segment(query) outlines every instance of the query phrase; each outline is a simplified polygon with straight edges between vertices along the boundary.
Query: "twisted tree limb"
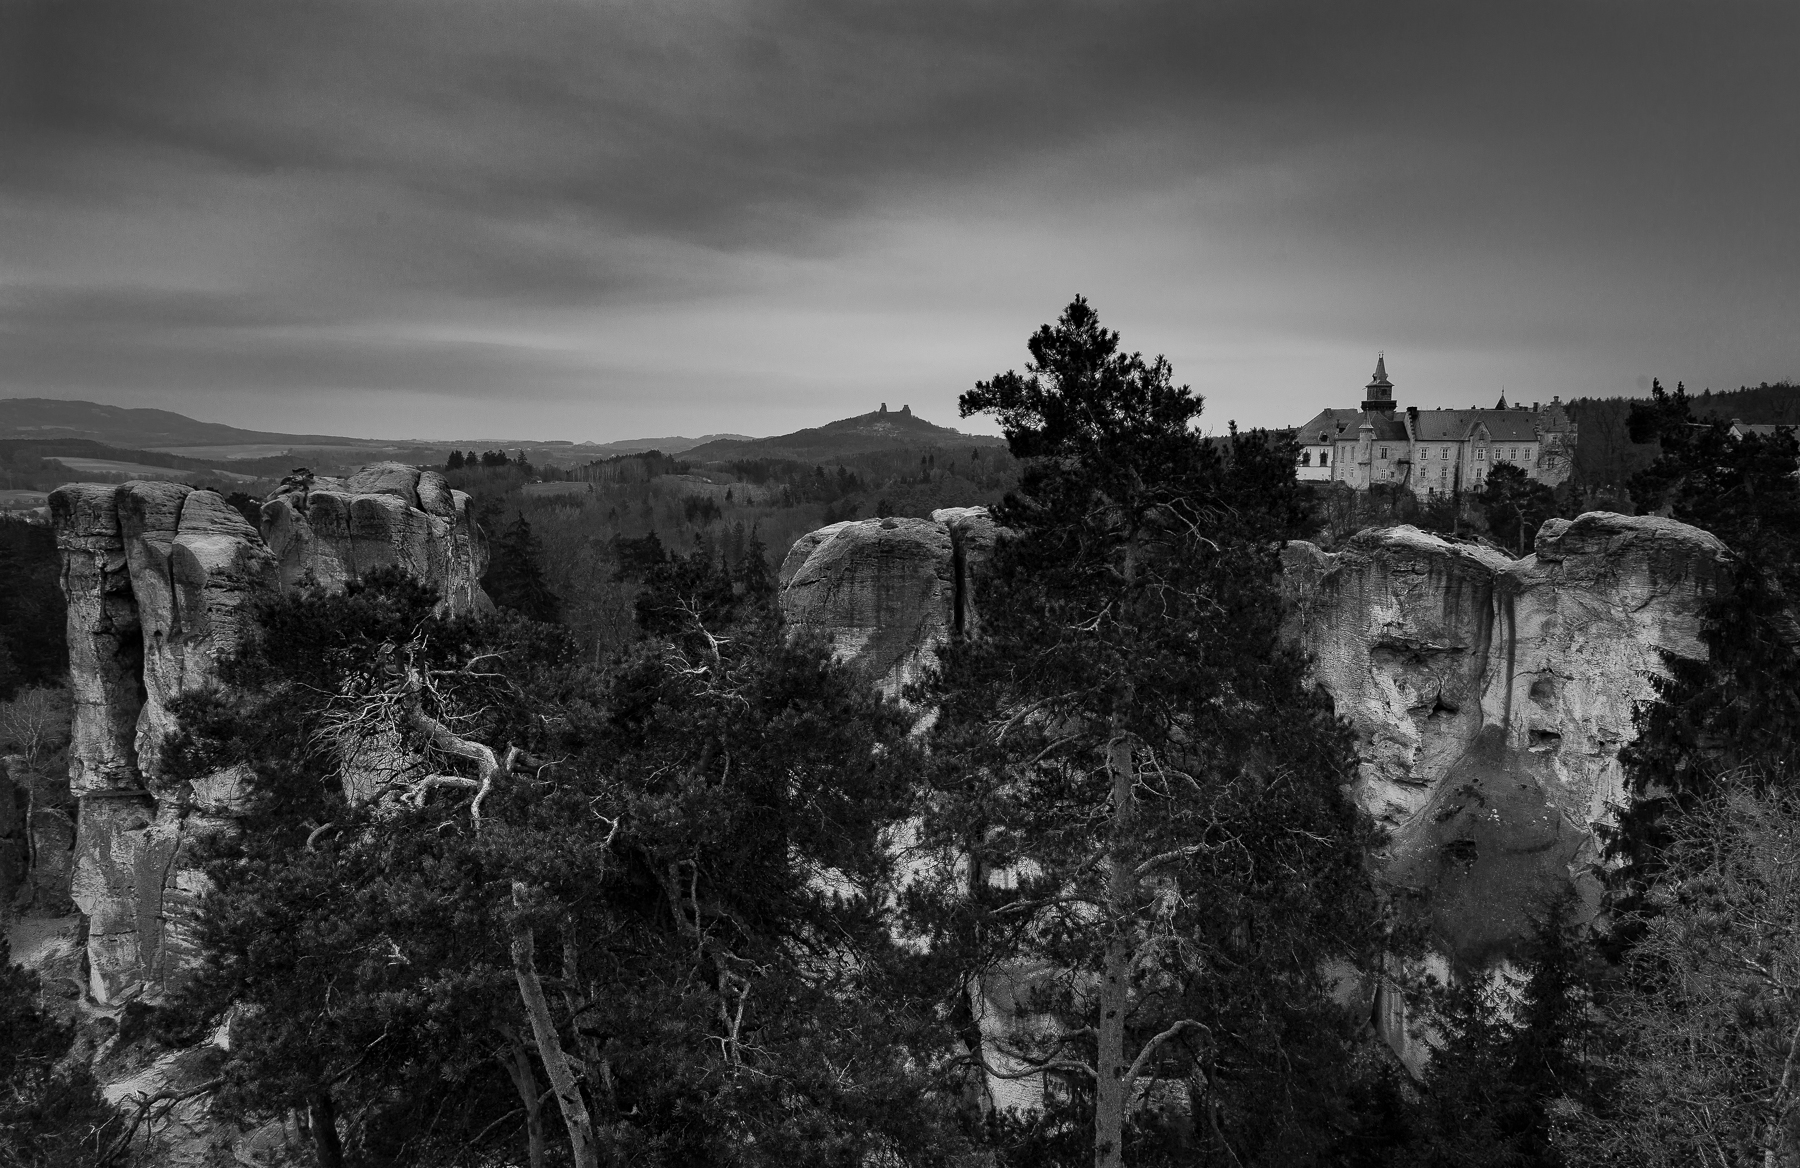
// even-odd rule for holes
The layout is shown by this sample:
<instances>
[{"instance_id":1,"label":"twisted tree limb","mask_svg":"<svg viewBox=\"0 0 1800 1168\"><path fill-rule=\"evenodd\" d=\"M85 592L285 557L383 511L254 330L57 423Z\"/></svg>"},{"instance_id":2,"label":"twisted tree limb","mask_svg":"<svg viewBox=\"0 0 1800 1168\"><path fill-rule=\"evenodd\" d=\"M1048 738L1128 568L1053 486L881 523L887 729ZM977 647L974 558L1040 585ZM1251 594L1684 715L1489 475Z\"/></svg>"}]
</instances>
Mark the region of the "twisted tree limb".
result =
<instances>
[{"instance_id":1,"label":"twisted tree limb","mask_svg":"<svg viewBox=\"0 0 1800 1168\"><path fill-rule=\"evenodd\" d=\"M598 1146L590 1113L581 1095L567 1055L561 1044L534 961L534 941L530 923L524 912L529 892L522 882L513 881L512 898L515 912L511 928L511 952L516 978L540 1057L548 1075L569 1134L572 1154L576 1168L599 1168Z\"/></svg>"}]
</instances>

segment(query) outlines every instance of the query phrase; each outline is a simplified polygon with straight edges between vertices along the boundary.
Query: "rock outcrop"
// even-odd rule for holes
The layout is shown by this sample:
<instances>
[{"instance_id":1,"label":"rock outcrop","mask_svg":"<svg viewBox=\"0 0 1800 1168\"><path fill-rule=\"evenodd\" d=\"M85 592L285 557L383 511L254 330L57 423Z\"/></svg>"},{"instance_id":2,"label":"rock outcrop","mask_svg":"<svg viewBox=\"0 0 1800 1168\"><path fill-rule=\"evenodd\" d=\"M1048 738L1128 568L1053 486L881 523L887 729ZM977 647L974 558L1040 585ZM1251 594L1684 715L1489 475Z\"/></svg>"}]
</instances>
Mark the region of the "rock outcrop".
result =
<instances>
[{"instance_id":1,"label":"rock outcrop","mask_svg":"<svg viewBox=\"0 0 1800 1168\"><path fill-rule=\"evenodd\" d=\"M397 464L379 464L343 480L306 478L286 485L262 507L260 532L218 494L167 482L68 485L50 495L51 513L63 559L74 711L69 784L78 806L70 893L88 925L89 993L103 1005L162 988L190 950L189 922L203 879L190 857L197 838L232 826L237 776L226 772L179 785L165 777L160 758L176 698L212 683L221 662L241 644L259 600L286 586L338 587L379 566L396 566L440 588L447 609L463 613L487 606L477 582L485 566L485 545L469 517L466 496L449 490L440 476Z\"/></svg>"},{"instance_id":2,"label":"rock outcrop","mask_svg":"<svg viewBox=\"0 0 1800 1168\"><path fill-rule=\"evenodd\" d=\"M1293 604L1287 632L1312 655L1314 675L1358 733L1362 765L1354 797L1391 835L1379 861L1387 880L1427 893L1436 932L1452 959L1471 967L1490 963L1531 930L1529 916L1570 882L1593 901L1599 886L1584 876L1600 858L1595 830L1626 797L1618 752L1635 737L1634 710L1649 698L1669 656L1700 659L1702 608L1723 581L1724 545L1703 531L1663 518L1597 512L1544 524L1531 555L1519 560L1403 527L1360 533L1335 555L1299 542L1286 549L1283 582Z\"/></svg>"},{"instance_id":3,"label":"rock outcrop","mask_svg":"<svg viewBox=\"0 0 1800 1168\"><path fill-rule=\"evenodd\" d=\"M1285 550L1283 586L1292 606L1285 633L1314 657L1314 676L1357 732L1362 764L1353 797L1392 834L1380 861L1388 880L1429 892L1438 931L1453 958L1482 965L1524 934L1533 904L1598 859L1593 829L1624 796L1618 751L1635 736L1634 709L1648 698L1668 656L1699 658L1701 611L1722 580L1723 547L1712 535L1672 520L1598 512L1546 523L1525 560L1404 527L1364 531L1337 554L1298 542ZM862 661L890 692L912 679L950 635L971 620L969 577L993 546L994 528L979 508L935 512L932 519L867 520L835 524L797 540L781 570L783 609L791 623L832 634L841 654Z\"/></svg>"},{"instance_id":4,"label":"rock outcrop","mask_svg":"<svg viewBox=\"0 0 1800 1168\"><path fill-rule=\"evenodd\" d=\"M1635 736L1634 709L1649 698L1670 657L1699 659L1703 607L1725 580L1723 546L1712 535L1672 520L1596 512L1543 525L1532 555L1518 561L1486 547L1452 543L1410 527L1364 531L1335 554L1301 542L1284 549L1283 589L1292 606L1284 633L1313 657L1313 675L1357 733L1361 766L1351 796L1389 831L1389 842L1375 859L1386 880L1424 894L1444 956L1464 969L1489 966L1530 933L1532 915L1551 897L1573 886L1593 907L1599 890L1591 871L1600 858L1597 833L1625 796L1619 753ZM864 661L889 690L912 678L954 629L973 565L955 559L956 533L942 511L931 520L862 521L835 525L798 541L782 569L784 611L795 625L831 632L841 654ZM1405 1003L1385 994L1375 1001L1378 1030L1416 1070L1423 1054L1405 1025ZM973 508L955 521L972 527Z\"/></svg>"},{"instance_id":5,"label":"rock outcrop","mask_svg":"<svg viewBox=\"0 0 1800 1168\"><path fill-rule=\"evenodd\" d=\"M832 637L840 655L860 662L889 696L901 694L952 635L973 631L976 619L967 582L992 552L997 531L985 508L955 508L935 510L930 519L898 518L840 522L798 538L786 556L779 572L782 612L791 626L823 632Z\"/></svg>"}]
</instances>

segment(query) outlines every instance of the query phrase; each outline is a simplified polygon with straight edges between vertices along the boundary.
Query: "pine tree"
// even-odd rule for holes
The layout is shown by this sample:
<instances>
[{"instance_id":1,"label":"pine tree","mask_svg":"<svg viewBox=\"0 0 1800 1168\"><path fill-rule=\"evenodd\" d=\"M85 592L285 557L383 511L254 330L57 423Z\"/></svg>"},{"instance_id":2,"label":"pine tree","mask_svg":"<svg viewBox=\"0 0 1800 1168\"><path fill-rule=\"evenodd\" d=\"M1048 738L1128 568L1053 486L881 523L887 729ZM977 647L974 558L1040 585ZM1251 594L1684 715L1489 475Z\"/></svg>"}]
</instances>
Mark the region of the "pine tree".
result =
<instances>
[{"instance_id":1,"label":"pine tree","mask_svg":"<svg viewBox=\"0 0 1800 1168\"><path fill-rule=\"evenodd\" d=\"M1572 892L1550 904L1535 926L1531 943L1514 968L1470 973L1446 993L1435 1017L1443 1041L1429 1065L1410 1140L1390 1154L1389 1162L1403 1168L1551 1168L1566 1162L1556 1138L1558 1116L1591 1105L1600 1095L1588 1057L1594 1029L1589 1013L1597 956L1578 920L1580 904Z\"/></svg>"},{"instance_id":2,"label":"pine tree","mask_svg":"<svg viewBox=\"0 0 1800 1168\"><path fill-rule=\"evenodd\" d=\"M1289 448L1258 435L1209 441L1193 429L1203 403L1173 380L1167 361L1125 354L1082 298L1031 338L1027 374L1005 373L963 395L963 414L993 413L1025 469L1020 488L995 514L1008 532L976 597L983 636L947 650L942 675L916 696L940 710L931 738L935 789L923 836L943 857L942 876L913 893L914 921L932 939L931 968L960 984L955 1010L982 1075L1065 1083L1073 1113L1091 1125L1091 1161L1102 1168L1123 1164L1130 1113L1145 1092L1172 1105L1221 1156L1299 1162L1316 1127L1348 1019L1325 999L1322 963L1363 957L1376 912L1362 867L1358 818L1340 791L1355 765L1347 731L1304 679L1304 662L1279 640L1278 548L1306 519ZM996 1040L992 1003L1012 997L1022 1012L1057 1019L1049 1032L1021 1022Z\"/></svg>"},{"instance_id":3,"label":"pine tree","mask_svg":"<svg viewBox=\"0 0 1800 1168\"><path fill-rule=\"evenodd\" d=\"M1498 542L1521 558L1529 545L1529 540L1544 521L1556 514L1556 501L1551 488L1530 478L1522 468L1510 463L1496 463L1488 473L1477 498L1485 513L1490 531Z\"/></svg>"},{"instance_id":4,"label":"pine tree","mask_svg":"<svg viewBox=\"0 0 1800 1168\"><path fill-rule=\"evenodd\" d=\"M62 1066L73 1040L73 1027L52 1017L42 1006L38 975L11 963L10 945L0 932L0 1074L0 1163L27 1168L79 1168L111 1162L124 1127L116 1112L106 1104L85 1065Z\"/></svg>"},{"instance_id":5,"label":"pine tree","mask_svg":"<svg viewBox=\"0 0 1800 1168\"><path fill-rule=\"evenodd\" d=\"M561 602L544 581L541 568L542 548L526 518L520 512L491 544L489 566L482 579L483 588L496 605L511 609L540 622L553 623L561 618Z\"/></svg>"},{"instance_id":6,"label":"pine tree","mask_svg":"<svg viewBox=\"0 0 1800 1168\"><path fill-rule=\"evenodd\" d=\"M227 1016L235 1018L219 1113L256 1119L300 1107L314 1116L315 1161L332 1168L354 1147L370 1162L436 1165L466 1151L539 1166L563 1143L577 1168L603 1163L846 1164L902 1155L925 1164L956 1141L927 1074L943 1037L927 1006L893 982L893 939L881 892L890 868L880 829L907 814L915 764L906 718L813 640L790 641L773 618L769 597L671 627L602 677L561 629L506 614L478 623L432 617L434 595L395 573L378 573L339 596L289 596L264 611L259 634L222 672L226 690L182 702L183 734L168 752L177 781L241 765L249 790L242 832L214 844L203 931L206 962L182 992L179 1015L194 1037Z\"/></svg>"},{"instance_id":7,"label":"pine tree","mask_svg":"<svg viewBox=\"0 0 1800 1168\"><path fill-rule=\"evenodd\" d=\"M1657 383L1652 401L1632 408L1633 438L1657 437L1663 450L1656 462L1633 478L1630 490L1640 509L1660 511L1713 533L1726 545L1729 559L1714 598L1707 604L1701 638L1707 648L1706 661L1668 660L1669 678L1658 684L1658 700L1639 710L1637 739L1620 754L1633 797L1608 848L1627 863L1612 878L1625 897L1619 907L1634 908L1645 881L1654 875L1669 813L1712 792L1725 774L1743 770L1755 781L1792 789L1800 775L1800 638L1795 637L1794 597L1800 596L1800 447L1793 430L1733 437L1726 423L1695 423L1683 386L1670 395Z\"/></svg>"}]
</instances>

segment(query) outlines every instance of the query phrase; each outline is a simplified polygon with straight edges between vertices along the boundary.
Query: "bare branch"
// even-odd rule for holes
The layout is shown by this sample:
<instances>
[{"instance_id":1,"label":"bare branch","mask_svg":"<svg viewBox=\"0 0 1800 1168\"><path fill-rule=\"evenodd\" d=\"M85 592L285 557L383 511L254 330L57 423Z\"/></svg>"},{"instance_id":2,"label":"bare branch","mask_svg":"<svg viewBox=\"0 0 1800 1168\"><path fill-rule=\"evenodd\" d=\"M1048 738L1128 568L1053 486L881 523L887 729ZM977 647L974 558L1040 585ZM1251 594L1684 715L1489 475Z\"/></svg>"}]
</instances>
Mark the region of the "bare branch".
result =
<instances>
[{"instance_id":1,"label":"bare branch","mask_svg":"<svg viewBox=\"0 0 1800 1168\"><path fill-rule=\"evenodd\" d=\"M1160 854L1145 861L1135 868L1132 874L1134 879L1141 879L1159 868L1186 858L1205 852L1220 850L1220 846L1211 844L1195 844Z\"/></svg>"},{"instance_id":2,"label":"bare branch","mask_svg":"<svg viewBox=\"0 0 1800 1168\"><path fill-rule=\"evenodd\" d=\"M1186 1031L1196 1029L1211 1035L1210 1029L1203 1024L1191 1019L1185 1019L1175 1023L1149 1040L1141 1049L1125 1076L1124 1081L1128 1090L1141 1074L1150 1059L1162 1045Z\"/></svg>"}]
</instances>

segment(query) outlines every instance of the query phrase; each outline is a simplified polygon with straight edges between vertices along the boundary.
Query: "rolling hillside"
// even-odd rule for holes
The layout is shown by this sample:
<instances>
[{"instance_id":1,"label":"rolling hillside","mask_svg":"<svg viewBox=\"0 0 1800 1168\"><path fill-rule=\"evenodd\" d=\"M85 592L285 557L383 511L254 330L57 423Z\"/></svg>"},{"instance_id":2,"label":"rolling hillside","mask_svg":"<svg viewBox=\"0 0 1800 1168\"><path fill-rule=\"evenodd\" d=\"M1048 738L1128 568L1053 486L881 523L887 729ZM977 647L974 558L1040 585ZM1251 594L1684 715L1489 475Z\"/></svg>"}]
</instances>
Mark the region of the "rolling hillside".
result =
<instances>
[{"instance_id":1,"label":"rolling hillside","mask_svg":"<svg viewBox=\"0 0 1800 1168\"><path fill-rule=\"evenodd\" d=\"M711 441L681 452L683 459L695 463L724 462L754 459L790 459L805 462L818 462L883 451L949 446L999 447L1005 445L999 438L963 434L953 428L938 426L913 415L905 405L898 411L888 411L884 405L880 410L779 436L757 439Z\"/></svg>"},{"instance_id":2,"label":"rolling hillside","mask_svg":"<svg viewBox=\"0 0 1800 1168\"><path fill-rule=\"evenodd\" d=\"M132 449L242 445L357 446L367 444L367 440L339 436L286 434L247 430L222 424L199 421L174 412L143 408L127 408L84 401L34 398L0 399L0 438L31 439L85 439Z\"/></svg>"}]
</instances>

